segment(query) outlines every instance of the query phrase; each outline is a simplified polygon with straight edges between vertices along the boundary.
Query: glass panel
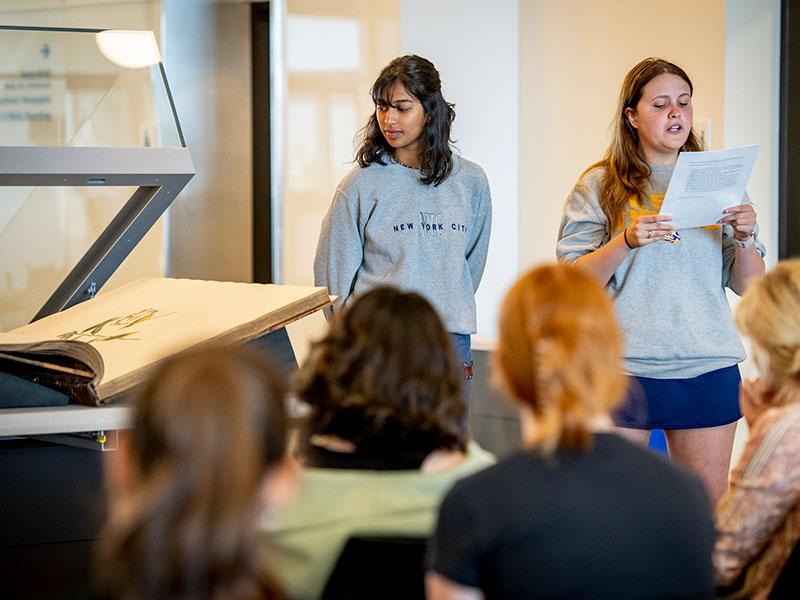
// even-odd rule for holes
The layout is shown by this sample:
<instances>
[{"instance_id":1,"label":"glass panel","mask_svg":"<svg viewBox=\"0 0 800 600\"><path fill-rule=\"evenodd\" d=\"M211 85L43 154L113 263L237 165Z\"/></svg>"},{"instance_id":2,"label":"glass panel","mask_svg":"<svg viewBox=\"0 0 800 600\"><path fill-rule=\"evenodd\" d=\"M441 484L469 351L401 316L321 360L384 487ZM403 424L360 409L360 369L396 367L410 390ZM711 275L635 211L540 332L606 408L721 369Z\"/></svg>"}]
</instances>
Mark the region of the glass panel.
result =
<instances>
[{"instance_id":1,"label":"glass panel","mask_svg":"<svg viewBox=\"0 0 800 600\"><path fill-rule=\"evenodd\" d=\"M94 147L184 147L154 36L150 31L114 31L32 28L0 26L0 144L5 146ZM18 188L0 187L0 331L25 325L35 315L137 188L100 186L89 188L37 187ZM159 220L104 287L104 291L142 276L159 276L164 274L163 227Z\"/></svg>"},{"instance_id":2,"label":"glass panel","mask_svg":"<svg viewBox=\"0 0 800 600\"><path fill-rule=\"evenodd\" d=\"M8 330L28 323L136 189L129 187L69 188L56 187L17 188L0 188L4 196L17 200L17 210L1 213L3 230L0 240L0 330ZM4 201L2 205L4 209L13 203Z\"/></svg>"},{"instance_id":3,"label":"glass panel","mask_svg":"<svg viewBox=\"0 0 800 600\"><path fill-rule=\"evenodd\" d=\"M7 146L59 146L174 147L183 145L161 66L159 51L153 33L148 31L105 31L0 27L0 140Z\"/></svg>"}]
</instances>

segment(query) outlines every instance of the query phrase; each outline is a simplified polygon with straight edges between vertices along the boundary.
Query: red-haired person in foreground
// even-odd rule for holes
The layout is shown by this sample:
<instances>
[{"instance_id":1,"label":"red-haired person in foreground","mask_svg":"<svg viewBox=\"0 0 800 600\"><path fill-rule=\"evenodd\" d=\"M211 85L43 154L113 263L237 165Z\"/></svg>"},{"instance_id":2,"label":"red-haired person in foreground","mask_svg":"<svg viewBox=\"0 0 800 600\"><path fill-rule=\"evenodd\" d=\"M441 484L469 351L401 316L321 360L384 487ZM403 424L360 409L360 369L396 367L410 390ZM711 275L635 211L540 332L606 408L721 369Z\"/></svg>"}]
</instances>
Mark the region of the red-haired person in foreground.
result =
<instances>
[{"instance_id":1,"label":"red-haired person in foreground","mask_svg":"<svg viewBox=\"0 0 800 600\"><path fill-rule=\"evenodd\" d=\"M97 549L99 587L105 597L127 600L252 600L284 597L262 566L269 561L255 555L255 522L261 510L286 502L294 487L297 472L286 453L287 429L284 387L259 354L244 348L185 353L166 362L135 397L132 429L120 438L119 451L108 454L106 474L110 500L110 515Z\"/></svg>"},{"instance_id":2,"label":"red-haired person in foreground","mask_svg":"<svg viewBox=\"0 0 800 600\"><path fill-rule=\"evenodd\" d=\"M611 299L596 279L573 265L546 265L527 273L512 288L502 304L495 368L521 411L525 448L498 464L457 483L442 503L435 535L429 548L428 599L441 600L492 598L703 598L713 593L711 509L704 488L696 476L613 433L610 413L625 396L626 378L622 371L620 337Z\"/></svg>"},{"instance_id":3,"label":"red-haired person in foreground","mask_svg":"<svg viewBox=\"0 0 800 600\"><path fill-rule=\"evenodd\" d=\"M740 461L732 473L729 490L718 503L716 514L717 538L714 554L717 583L722 586L741 585L747 598L797 597L797 590L772 590L786 561L800 539L800 394L800 259L780 262L771 272L750 284L736 310L736 322L740 330L751 342L760 377L742 383L740 398L743 413L750 427L750 435Z\"/></svg>"}]
</instances>

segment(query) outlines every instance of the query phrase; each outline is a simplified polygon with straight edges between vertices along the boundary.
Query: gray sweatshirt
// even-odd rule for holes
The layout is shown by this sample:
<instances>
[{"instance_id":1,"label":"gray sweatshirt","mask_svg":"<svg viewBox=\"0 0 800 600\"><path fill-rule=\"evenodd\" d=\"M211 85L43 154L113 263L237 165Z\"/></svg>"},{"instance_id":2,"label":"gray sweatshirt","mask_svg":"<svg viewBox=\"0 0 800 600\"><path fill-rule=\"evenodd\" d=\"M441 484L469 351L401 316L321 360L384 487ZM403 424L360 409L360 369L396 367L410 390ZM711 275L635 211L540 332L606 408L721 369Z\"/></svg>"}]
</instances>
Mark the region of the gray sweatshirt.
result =
<instances>
[{"instance_id":1,"label":"gray sweatshirt","mask_svg":"<svg viewBox=\"0 0 800 600\"><path fill-rule=\"evenodd\" d=\"M734 327L725 291L730 282L730 271L736 253L730 225L680 230L680 243L659 242L631 250L608 282L607 288L613 299L624 337L626 371L632 375L653 378L691 378L718 369L734 365L744 359L745 353ZM575 187L567 199L560 228L557 255L563 262L573 262L583 255L600 247L628 226L637 214L658 214L674 165L651 165L652 173L642 206L633 198L624 216L622 228L612 232L600 205L600 187L605 171L599 168L591 171ZM758 241L758 250L763 256L765 247Z\"/></svg>"},{"instance_id":2,"label":"gray sweatshirt","mask_svg":"<svg viewBox=\"0 0 800 600\"><path fill-rule=\"evenodd\" d=\"M405 290L418 292L429 300L440 315L448 332L466 334L476 332L476 310L474 297L485 266L491 228L491 200L487 177L478 165L454 155L452 173L438 186L421 184L419 171L405 167L386 157L387 165L374 163L365 168L356 167L346 175L336 190L332 203L323 221L314 264L315 283L340 296L334 308L340 307L350 296L361 293L379 285L393 285Z\"/></svg>"}]
</instances>

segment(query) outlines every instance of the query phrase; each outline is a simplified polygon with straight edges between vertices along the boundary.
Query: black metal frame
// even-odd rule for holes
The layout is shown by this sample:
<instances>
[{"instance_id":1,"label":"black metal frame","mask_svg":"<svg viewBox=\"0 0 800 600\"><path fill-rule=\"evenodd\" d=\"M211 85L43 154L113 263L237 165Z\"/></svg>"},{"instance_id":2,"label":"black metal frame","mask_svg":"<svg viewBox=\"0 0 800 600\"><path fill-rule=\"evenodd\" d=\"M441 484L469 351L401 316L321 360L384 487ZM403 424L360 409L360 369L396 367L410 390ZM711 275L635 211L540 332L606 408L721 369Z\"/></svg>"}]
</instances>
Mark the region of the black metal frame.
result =
<instances>
[{"instance_id":1,"label":"black metal frame","mask_svg":"<svg viewBox=\"0 0 800 600\"><path fill-rule=\"evenodd\" d=\"M252 249L253 281L257 283L271 283L273 279L272 264L272 236L270 146L271 129L270 124L271 115L270 102L270 3L252 3L251 9L252 85L252 134L253 179L252 218L253 228L252 235L253 245Z\"/></svg>"},{"instance_id":2,"label":"black metal frame","mask_svg":"<svg viewBox=\"0 0 800 600\"><path fill-rule=\"evenodd\" d=\"M779 238L778 242L779 259L800 255L800 0L782 0L781 12L780 101L779 144Z\"/></svg>"}]
</instances>

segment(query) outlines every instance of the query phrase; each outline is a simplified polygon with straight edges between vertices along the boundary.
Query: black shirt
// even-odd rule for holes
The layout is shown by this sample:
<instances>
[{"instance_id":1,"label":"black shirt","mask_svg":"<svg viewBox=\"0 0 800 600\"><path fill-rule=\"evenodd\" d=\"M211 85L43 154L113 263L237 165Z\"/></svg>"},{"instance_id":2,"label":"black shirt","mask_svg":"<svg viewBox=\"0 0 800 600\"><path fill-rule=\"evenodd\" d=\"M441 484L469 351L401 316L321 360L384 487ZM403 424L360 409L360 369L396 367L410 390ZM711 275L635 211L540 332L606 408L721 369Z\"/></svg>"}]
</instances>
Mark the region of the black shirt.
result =
<instances>
[{"instance_id":1,"label":"black shirt","mask_svg":"<svg viewBox=\"0 0 800 600\"><path fill-rule=\"evenodd\" d=\"M582 452L557 450L551 457L531 451L521 452L456 484L443 502L428 558L430 568L458 584L483 589L487 599L498 598L705 598L713 594L713 569L711 559L714 537L711 509L702 485L693 475L668 463L664 458L610 434L597 434L592 449Z\"/></svg>"}]
</instances>

